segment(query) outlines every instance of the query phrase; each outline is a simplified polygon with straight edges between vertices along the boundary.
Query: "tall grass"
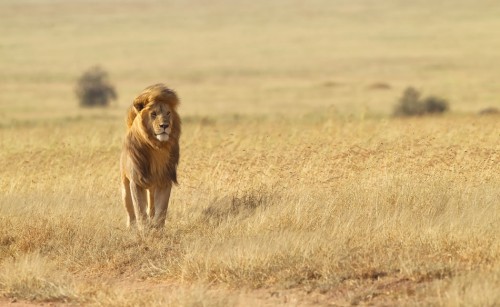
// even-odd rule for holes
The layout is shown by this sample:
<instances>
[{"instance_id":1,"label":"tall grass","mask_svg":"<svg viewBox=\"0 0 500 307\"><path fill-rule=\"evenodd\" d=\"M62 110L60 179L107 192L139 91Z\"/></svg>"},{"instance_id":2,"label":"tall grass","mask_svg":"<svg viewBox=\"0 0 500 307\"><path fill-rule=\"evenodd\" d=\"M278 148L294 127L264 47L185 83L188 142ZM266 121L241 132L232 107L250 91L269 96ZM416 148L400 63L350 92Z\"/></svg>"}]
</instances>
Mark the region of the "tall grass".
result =
<instances>
[{"instance_id":1,"label":"tall grass","mask_svg":"<svg viewBox=\"0 0 500 307\"><path fill-rule=\"evenodd\" d=\"M493 118L451 117L422 119L345 121L341 119L259 119L243 117L237 120L213 118L208 126L205 121L187 120L182 142L182 159L179 171L180 186L174 189L165 230L144 235L125 229L125 211L120 203L117 165L123 128L121 121L93 119L63 123L24 125L9 129L0 129L2 143L0 180L0 263L2 267L0 290L3 296L22 299L83 302L108 305L114 300L155 304L177 302L178 296L153 287L149 292L122 291L123 286L137 290L136 282L148 285L173 285L173 289L183 289L208 304L244 304L249 297L238 294L245 289L269 289L294 293L299 301L308 302L310 295L300 296L297 291L317 293L324 302L365 303L485 304L499 301L497 295L500 254L500 244L496 238L499 231L500 168L497 121ZM235 297L229 301L220 301L209 291L192 289L191 285L200 285L201 289L228 288L223 294ZM29 272L26 278L20 272Z\"/></svg>"}]
</instances>

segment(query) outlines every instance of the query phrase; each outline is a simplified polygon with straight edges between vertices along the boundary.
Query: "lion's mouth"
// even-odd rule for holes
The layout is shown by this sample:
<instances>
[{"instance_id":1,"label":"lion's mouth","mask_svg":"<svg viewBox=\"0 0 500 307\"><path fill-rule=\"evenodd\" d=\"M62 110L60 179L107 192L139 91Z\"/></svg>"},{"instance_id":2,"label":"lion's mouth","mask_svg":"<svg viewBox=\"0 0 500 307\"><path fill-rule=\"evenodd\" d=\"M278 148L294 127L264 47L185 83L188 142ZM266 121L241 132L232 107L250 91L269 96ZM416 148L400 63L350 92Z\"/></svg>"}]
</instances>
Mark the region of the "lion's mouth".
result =
<instances>
[{"instance_id":1,"label":"lion's mouth","mask_svg":"<svg viewBox=\"0 0 500 307\"><path fill-rule=\"evenodd\" d=\"M160 141L168 141L169 137L169 134L165 132L161 132L163 133L156 134L156 138Z\"/></svg>"}]
</instances>

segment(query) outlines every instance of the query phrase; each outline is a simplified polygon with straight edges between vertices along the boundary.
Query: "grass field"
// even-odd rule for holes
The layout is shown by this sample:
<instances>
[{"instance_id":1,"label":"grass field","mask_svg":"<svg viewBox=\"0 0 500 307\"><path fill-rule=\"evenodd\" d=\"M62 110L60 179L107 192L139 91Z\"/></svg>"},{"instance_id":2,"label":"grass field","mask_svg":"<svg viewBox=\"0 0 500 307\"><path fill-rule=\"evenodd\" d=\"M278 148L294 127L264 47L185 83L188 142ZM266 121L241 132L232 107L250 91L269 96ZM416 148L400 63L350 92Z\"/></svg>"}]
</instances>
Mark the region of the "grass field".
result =
<instances>
[{"instance_id":1,"label":"grass field","mask_svg":"<svg viewBox=\"0 0 500 307\"><path fill-rule=\"evenodd\" d=\"M201 1L4 1L0 2L0 252L0 303L40 304L45 302L108 306L216 306L405 305L492 306L500 304L500 117L476 115L484 107L500 107L500 34L500 6L493 1L359 1L335 0L253 2L216 0L209 5ZM174 187L165 230L143 234L125 229L126 212L121 205L118 162L125 125L125 108L145 86L164 81L177 90L183 101L179 110L183 119L178 187ZM98 63L107 69L120 97L118 101L105 110L80 110L74 94L75 80L85 69ZM449 99L452 113L440 117L390 118L393 105L407 86Z\"/></svg>"}]
</instances>

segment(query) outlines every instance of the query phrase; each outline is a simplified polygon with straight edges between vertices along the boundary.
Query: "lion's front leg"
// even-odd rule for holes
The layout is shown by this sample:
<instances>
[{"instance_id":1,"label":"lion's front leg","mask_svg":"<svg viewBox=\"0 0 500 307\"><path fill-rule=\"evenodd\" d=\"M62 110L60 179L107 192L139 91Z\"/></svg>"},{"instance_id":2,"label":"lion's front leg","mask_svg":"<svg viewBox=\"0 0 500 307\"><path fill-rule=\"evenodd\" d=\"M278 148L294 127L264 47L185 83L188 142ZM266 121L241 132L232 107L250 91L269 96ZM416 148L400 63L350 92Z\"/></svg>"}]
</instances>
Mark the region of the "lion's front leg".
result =
<instances>
[{"instance_id":1,"label":"lion's front leg","mask_svg":"<svg viewBox=\"0 0 500 307\"><path fill-rule=\"evenodd\" d=\"M167 187L156 187L154 196L155 206L155 212L153 222L153 226L159 228L163 227L165 224L166 217L171 190L172 186L168 185Z\"/></svg>"},{"instance_id":2,"label":"lion's front leg","mask_svg":"<svg viewBox=\"0 0 500 307\"><path fill-rule=\"evenodd\" d=\"M155 213L155 208L154 206L155 202L154 197L155 190L154 188L150 188L148 192L149 199L148 208L148 215L151 220L153 220Z\"/></svg>"},{"instance_id":3,"label":"lion's front leg","mask_svg":"<svg viewBox=\"0 0 500 307\"><path fill-rule=\"evenodd\" d=\"M129 227L135 223L136 218L130 190L130 184L129 180L125 178L122 183L122 199L125 207L127 211L127 227Z\"/></svg>"},{"instance_id":4,"label":"lion's front leg","mask_svg":"<svg viewBox=\"0 0 500 307\"><path fill-rule=\"evenodd\" d=\"M140 230L144 229L145 224L147 221L147 215L146 211L147 203L147 194L146 189L139 186L134 182L130 180L130 188L131 196L138 227Z\"/></svg>"}]
</instances>

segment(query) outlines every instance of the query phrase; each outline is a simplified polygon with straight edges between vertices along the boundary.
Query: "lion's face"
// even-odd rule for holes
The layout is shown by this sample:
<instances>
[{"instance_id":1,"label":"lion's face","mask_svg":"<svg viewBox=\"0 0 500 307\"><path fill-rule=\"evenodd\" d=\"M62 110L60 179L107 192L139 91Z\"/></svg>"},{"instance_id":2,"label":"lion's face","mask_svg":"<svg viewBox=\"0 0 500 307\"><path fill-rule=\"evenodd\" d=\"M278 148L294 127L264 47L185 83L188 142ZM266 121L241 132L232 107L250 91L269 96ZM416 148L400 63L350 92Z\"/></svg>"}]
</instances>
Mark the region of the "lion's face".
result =
<instances>
[{"instance_id":1,"label":"lion's face","mask_svg":"<svg viewBox=\"0 0 500 307\"><path fill-rule=\"evenodd\" d=\"M127 124L128 128L140 133L143 139L149 142L152 147L165 147L169 144L172 146L177 145L181 130L181 124L179 116L176 111L176 108L179 103L179 99L174 91L168 88L163 84L156 84L147 88L135 98L131 108L130 107L127 117Z\"/></svg>"},{"instance_id":2,"label":"lion's face","mask_svg":"<svg viewBox=\"0 0 500 307\"><path fill-rule=\"evenodd\" d=\"M143 118L147 124L146 123L147 128L153 137L161 142L165 142L169 140L170 135L172 131L172 119L173 121L172 113L173 111L169 105L169 104L161 102L155 102L148 105L148 107L143 110Z\"/></svg>"}]
</instances>

